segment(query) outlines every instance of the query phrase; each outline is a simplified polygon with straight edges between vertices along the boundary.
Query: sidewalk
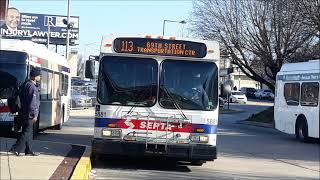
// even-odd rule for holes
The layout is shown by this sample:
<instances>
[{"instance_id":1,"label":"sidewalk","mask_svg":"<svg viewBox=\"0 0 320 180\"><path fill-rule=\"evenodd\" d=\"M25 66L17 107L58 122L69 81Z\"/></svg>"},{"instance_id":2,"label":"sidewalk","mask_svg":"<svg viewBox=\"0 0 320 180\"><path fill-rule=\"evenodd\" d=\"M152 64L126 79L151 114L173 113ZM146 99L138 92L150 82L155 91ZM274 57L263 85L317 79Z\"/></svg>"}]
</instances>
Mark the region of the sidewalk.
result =
<instances>
[{"instance_id":1,"label":"sidewalk","mask_svg":"<svg viewBox=\"0 0 320 180\"><path fill-rule=\"evenodd\" d=\"M72 148L71 144L64 144L49 142L44 142L35 140L33 144L33 149L37 152L41 152L40 156L33 157L29 156L18 156L7 154L7 152L15 141L15 139L4 138L0 137L0 179L50 179L50 178Z\"/></svg>"}]
</instances>

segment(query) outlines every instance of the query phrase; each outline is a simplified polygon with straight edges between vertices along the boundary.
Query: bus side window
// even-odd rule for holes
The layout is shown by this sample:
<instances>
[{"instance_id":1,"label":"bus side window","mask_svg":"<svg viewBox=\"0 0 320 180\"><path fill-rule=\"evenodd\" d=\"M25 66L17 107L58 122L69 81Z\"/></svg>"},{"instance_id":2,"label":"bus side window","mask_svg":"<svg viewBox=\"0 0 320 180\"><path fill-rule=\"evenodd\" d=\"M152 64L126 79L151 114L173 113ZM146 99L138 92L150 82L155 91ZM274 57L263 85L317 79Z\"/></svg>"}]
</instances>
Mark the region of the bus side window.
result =
<instances>
[{"instance_id":1,"label":"bus side window","mask_svg":"<svg viewBox=\"0 0 320 180\"><path fill-rule=\"evenodd\" d=\"M48 72L46 70L42 70L41 73L41 83L40 98L42 100L47 100L48 98Z\"/></svg>"},{"instance_id":2,"label":"bus side window","mask_svg":"<svg viewBox=\"0 0 320 180\"><path fill-rule=\"evenodd\" d=\"M64 91L63 86L64 75L63 74L59 74L59 88L60 86L59 90L61 90L59 92L62 97L64 95L63 92Z\"/></svg>"},{"instance_id":3,"label":"bus side window","mask_svg":"<svg viewBox=\"0 0 320 180\"><path fill-rule=\"evenodd\" d=\"M319 92L319 83L317 82L304 82L306 83L302 83L301 88L301 105L304 106L318 106Z\"/></svg>"},{"instance_id":4,"label":"bus side window","mask_svg":"<svg viewBox=\"0 0 320 180\"><path fill-rule=\"evenodd\" d=\"M284 88L284 95L287 105L296 106L300 105L299 104L300 94L300 83L285 83Z\"/></svg>"},{"instance_id":5,"label":"bus side window","mask_svg":"<svg viewBox=\"0 0 320 180\"><path fill-rule=\"evenodd\" d=\"M52 72L48 72L48 98L50 101L53 97L53 73Z\"/></svg>"},{"instance_id":6,"label":"bus side window","mask_svg":"<svg viewBox=\"0 0 320 180\"><path fill-rule=\"evenodd\" d=\"M63 84L64 88L64 96L67 96L68 92L68 83L69 79L68 75L64 75L64 81L63 79L64 86Z\"/></svg>"},{"instance_id":7,"label":"bus side window","mask_svg":"<svg viewBox=\"0 0 320 180\"><path fill-rule=\"evenodd\" d=\"M60 84L59 76L60 78L59 74L55 73L53 75L54 78L53 83L54 81L53 86L53 99L57 100L60 99L60 93L59 95L60 89L59 83Z\"/></svg>"}]
</instances>

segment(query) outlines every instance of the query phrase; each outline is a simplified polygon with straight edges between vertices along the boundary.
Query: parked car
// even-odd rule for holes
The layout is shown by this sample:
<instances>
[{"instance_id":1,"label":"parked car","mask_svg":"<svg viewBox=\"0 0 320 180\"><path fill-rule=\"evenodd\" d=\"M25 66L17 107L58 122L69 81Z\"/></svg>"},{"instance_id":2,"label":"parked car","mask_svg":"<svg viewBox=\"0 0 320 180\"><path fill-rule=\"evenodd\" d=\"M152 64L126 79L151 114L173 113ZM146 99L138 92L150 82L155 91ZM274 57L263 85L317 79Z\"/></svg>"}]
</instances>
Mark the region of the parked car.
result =
<instances>
[{"instance_id":1,"label":"parked car","mask_svg":"<svg viewBox=\"0 0 320 180\"><path fill-rule=\"evenodd\" d=\"M243 87L239 90L247 96L245 97L253 97L251 98L255 97L254 93L256 92L256 89L255 88L247 87Z\"/></svg>"},{"instance_id":2,"label":"parked car","mask_svg":"<svg viewBox=\"0 0 320 180\"><path fill-rule=\"evenodd\" d=\"M263 99L270 99L270 98L274 97L274 95L271 90L265 89L260 89L258 90L257 90L254 94L256 98Z\"/></svg>"},{"instance_id":3,"label":"parked car","mask_svg":"<svg viewBox=\"0 0 320 180\"><path fill-rule=\"evenodd\" d=\"M274 100L275 96L273 93L269 93L269 99Z\"/></svg>"},{"instance_id":4,"label":"parked car","mask_svg":"<svg viewBox=\"0 0 320 180\"><path fill-rule=\"evenodd\" d=\"M72 108L77 107L91 107L92 105L92 100L89 96L83 95L79 92L75 91L73 91L72 94L71 99L72 97Z\"/></svg>"},{"instance_id":5,"label":"parked car","mask_svg":"<svg viewBox=\"0 0 320 180\"><path fill-rule=\"evenodd\" d=\"M245 94L239 91L232 91L230 96L229 98L229 102L237 102L246 104L247 102L247 98Z\"/></svg>"}]
</instances>

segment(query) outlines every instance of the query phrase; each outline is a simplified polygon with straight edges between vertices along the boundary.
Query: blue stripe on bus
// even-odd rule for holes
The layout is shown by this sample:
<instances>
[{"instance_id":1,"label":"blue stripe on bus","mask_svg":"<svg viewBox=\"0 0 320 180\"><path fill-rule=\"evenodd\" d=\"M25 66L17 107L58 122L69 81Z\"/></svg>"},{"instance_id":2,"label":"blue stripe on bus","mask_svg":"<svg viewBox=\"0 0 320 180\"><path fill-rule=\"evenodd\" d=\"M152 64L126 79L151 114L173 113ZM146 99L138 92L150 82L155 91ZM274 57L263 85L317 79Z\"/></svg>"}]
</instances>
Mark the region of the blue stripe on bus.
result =
<instances>
[{"instance_id":1,"label":"blue stripe on bus","mask_svg":"<svg viewBox=\"0 0 320 180\"><path fill-rule=\"evenodd\" d=\"M217 125L201 124L191 124L193 130L198 129L204 129L204 134L217 134ZM108 124L114 124L121 120L120 119L108 118L95 118L95 127L107 127Z\"/></svg>"},{"instance_id":2,"label":"blue stripe on bus","mask_svg":"<svg viewBox=\"0 0 320 180\"><path fill-rule=\"evenodd\" d=\"M95 118L95 127L107 127L107 124L112 124L117 122L118 120L119 122L119 119L105 118Z\"/></svg>"}]
</instances>

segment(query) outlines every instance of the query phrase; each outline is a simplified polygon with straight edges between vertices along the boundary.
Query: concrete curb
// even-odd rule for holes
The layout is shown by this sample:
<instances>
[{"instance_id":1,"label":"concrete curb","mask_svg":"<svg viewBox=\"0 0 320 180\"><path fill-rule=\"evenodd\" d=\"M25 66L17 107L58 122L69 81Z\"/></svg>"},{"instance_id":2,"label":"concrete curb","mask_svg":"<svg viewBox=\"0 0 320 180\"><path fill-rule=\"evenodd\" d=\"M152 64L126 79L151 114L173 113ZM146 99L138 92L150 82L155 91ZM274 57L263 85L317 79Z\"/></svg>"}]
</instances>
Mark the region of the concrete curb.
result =
<instances>
[{"instance_id":1,"label":"concrete curb","mask_svg":"<svg viewBox=\"0 0 320 180\"><path fill-rule=\"evenodd\" d=\"M85 180L89 179L89 175L92 168L91 163L90 157L91 153L91 149L90 147L86 147L86 149L82 156L78 162L76 166L70 179L73 180Z\"/></svg>"},{"instance_id":2,"label":"concrete curb","mask_svg":"<svg viewBox=\"0 0 320 180\"><path fill-rule=\"evenodd\" d=\"M268 128L274 128L274 125L273 124L265 123L257 122L242 120L238 121L239 124L243 124L248 125L261 127Z\"/></svg>"},{"instance_id":3,"label":"concrete curb","mask_svg":"<svg viewBox=\"0 0 320 180\"><path fill-rule=\"evenodd\" d=\"M238 114L243 113L246 111L238 110L231 109L231 111L227 112L228 111L223 111L219 110L219 114Z\"/></svg>"}]
</instances>

